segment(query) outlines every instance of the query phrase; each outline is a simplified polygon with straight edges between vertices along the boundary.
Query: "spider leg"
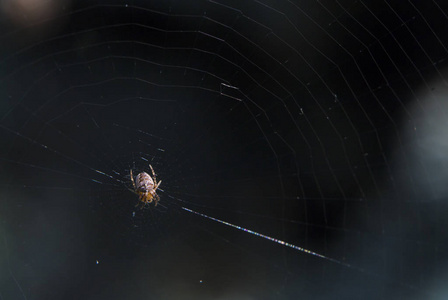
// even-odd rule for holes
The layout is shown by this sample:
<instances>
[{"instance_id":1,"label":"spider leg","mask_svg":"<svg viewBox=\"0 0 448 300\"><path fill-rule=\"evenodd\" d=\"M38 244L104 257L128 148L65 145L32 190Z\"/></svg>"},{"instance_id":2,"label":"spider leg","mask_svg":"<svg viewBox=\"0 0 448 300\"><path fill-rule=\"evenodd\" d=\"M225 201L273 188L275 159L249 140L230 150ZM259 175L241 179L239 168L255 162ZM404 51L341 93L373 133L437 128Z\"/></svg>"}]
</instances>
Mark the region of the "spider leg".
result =
<instances>
[{"instance_id":1,"label":"spider leg","mask_svg":"<svg viewBox=\"0 0 448 300\"><path fill-rule=\"evenodd\" d=\"M154 188L154 190L158 190L157 189L160 185L162 181L160 181L157 183L156 184Z\"/></svg>"},{"instance_id":2,"label":"spider leg","mask_svg":"<svg viewBox=\"0 0 448 300\"><path fill-rule=\"evenodd\" d=\"M135 207L140 207L138 208L143 209L144 205L145 207L145 201L144 203L140 197L139 200L136 205Z\"/></svg>"},{"instance_id":3,"label":"spider leg","mask_svg":"<svg viewBox=\"0 0 448 300\"><path fill-rule=\"evenodd\" d=\"M154 183L157 183L156 176L156 175L151 165L149 165L152 172L153 178ZM157 188L156 186L155 189Z\"/></svg>"},{"instance_id":4,"label":"spider leg","mask_svg":"<svg viewBox=\"0 0 448 300\"><path fill-rule=\"evenodd\" d=\"M152 174L153 177L152 178L154 183L154 187L153 188L154 192L155 192L160 185L162 181L157 182L156 177L156 175L151 164L149 164ZM152 203L154 200L154 206L158 206L157 205L159 201L159 196L155 193L153 194L155 194L149 201L148 203Z\"/></svg>"},{"instance_id":5,"label":"spider leg","mask_svg":"<svg viewBox=\"0 0 448 300\"><path fill-rule=\"evenodd\" d=\"M137 204L136 203L135 207L138 207L141 201L141 197L139 196Z\"/></svg>"},{"instance_id":6,"label":"spider leg","mask_svg":"<svg viewBox=\"0 0 448 300\"><path fill-rule=\"evenodd\" d=\"M153 177L154 177L155 179L156 175L153 169L151 164L149 165L152 172Z\"/></svg>"},{"instance_id":7,"label":"spider leg","mask_svg":"<svg viewBox=\"0 0 448 300\"><path fill-rule=\"evenodd\" d=\"M134 189L135 191L136 189L136 188L133 176L132 170L131 168L130 173L131 179Z\"/></svg>"}]
</instances>

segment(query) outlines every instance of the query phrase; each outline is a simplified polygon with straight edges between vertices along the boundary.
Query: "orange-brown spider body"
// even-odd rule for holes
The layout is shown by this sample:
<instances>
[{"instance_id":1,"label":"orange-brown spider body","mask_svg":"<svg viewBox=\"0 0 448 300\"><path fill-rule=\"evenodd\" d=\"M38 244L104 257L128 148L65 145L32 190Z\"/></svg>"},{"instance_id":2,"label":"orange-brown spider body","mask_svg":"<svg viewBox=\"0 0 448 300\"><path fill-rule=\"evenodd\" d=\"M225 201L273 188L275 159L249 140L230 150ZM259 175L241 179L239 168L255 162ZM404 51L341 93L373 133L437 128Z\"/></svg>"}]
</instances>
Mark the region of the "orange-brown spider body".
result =
<instances>
[{"instance_id":1,"label":"orange-brown spider body","mask_svg":"<svg viewBox=\"0 0 448 300\"><path fill-rule=\"evenodd\" d=\"M139 202L136 206L142 203L142 209L146 204L154 202L156 207L159 201L159 197L156 192L157 188L161 185L161 181L157 182L155 173L151 165L150 166L153 177L151 177L148 173L144 172L139 173L134 180L132 169L130 171L131 178L134 189L134 193L136 193L139 197Z\"/></svg>"}]
</instances>

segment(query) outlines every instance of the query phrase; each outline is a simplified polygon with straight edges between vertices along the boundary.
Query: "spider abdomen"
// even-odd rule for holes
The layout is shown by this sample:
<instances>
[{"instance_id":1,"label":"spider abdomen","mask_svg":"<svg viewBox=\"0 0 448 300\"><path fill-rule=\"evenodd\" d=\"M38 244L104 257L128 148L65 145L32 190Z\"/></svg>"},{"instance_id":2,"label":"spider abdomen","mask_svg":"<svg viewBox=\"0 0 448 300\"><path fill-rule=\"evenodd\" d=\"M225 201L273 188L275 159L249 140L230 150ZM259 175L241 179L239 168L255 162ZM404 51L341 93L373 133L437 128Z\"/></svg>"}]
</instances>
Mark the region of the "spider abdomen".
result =
<instances>
[{"instance_id":1,"label":"spider abdomen","mask_svg":"<svg viewBox=\"0 0 448 300\"><path fill-rule=\"evenodd\" d=\"M146 192L151 191L154 187L154 182L150 175L145 172L141 172L143 173L139 173L136 178L136 191L139 192Z\"/></svg>"}]
</instances>

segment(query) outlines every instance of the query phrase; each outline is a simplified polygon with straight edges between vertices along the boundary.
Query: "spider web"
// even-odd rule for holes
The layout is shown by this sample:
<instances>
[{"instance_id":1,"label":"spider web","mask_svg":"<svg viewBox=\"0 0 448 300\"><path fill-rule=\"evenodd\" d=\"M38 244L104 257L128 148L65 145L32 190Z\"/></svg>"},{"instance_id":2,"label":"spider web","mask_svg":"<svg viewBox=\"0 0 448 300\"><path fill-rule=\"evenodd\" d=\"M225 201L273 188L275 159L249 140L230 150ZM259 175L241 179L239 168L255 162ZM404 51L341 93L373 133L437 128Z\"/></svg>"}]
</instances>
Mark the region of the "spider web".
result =
<instances>
[{"instance_id":1,"label":"spider web","mask_svg":"<svg viewBox=\"0 0 448 300\"><path fill-rule=\"evenodd\" d=\"M301 297L316 299L399 299L444 298L446 275L447 151L446 59L447 53L448 8L439 1L208 1L189 3L185 1L75 1L35 1L2 3L0 50L1 226L2 242L0 299L39 299L60 298L70 293L84 299L163 298L204 299L287 299ZM136 209L137 196L133 194L130 173L149 172L150 163L161 181L159 205Z\"/></svg>"}]
</instances>

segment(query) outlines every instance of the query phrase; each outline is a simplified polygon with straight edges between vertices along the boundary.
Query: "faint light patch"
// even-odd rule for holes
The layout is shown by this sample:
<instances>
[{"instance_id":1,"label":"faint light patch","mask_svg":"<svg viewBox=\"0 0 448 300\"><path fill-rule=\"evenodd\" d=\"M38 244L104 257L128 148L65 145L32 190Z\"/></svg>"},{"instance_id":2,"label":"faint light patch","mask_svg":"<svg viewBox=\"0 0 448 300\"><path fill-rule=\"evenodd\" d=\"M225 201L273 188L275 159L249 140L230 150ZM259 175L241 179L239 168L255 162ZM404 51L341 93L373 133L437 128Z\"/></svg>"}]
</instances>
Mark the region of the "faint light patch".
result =
<instances>
[{"instance_id":1,"label":"faint light patch","mask_svg":"<svg viewBox=\"0 0 448 300\"><path fill-rule=\"evenodd\" d=\"M439 81L431 84L421 92L417 94L418 100L415 100L409 111L410 116L403 117L402 123L405 124L402 128L400 134L403 138L404 155L397 155L395 167L396 170L404 170L408 168L409 172L404 171L398 172L399 176L398 180L402 185L403 190L413 190L421 202L422 201L439 200L448 196L448 86L446 82Z\"/></svg>"},{"instance_id":2,"label":"faint light patch","mask_svg":"<svg viewBox=\"0 0 448 300\"><path fill-rule=\"evenodd\" d=\"M25 41L33 40L37 40L49 35L63 28L67 20L66 14L71 8L71 0L9 0L5 1L0 1L0 18L15 27L20 28L25 28L28 30L22 34L21 39Z\"/></svg>"},{"instance_id":3,"label":"faint light patch","mask_svg":"<svg viewBox=\"0 0 448 300\"><path fill-rule=\"evenodd\" d=\"M55 0L11 0L9 1L4 1L0 2L1 8L2 13L7 16L17 24L27 25L31 22L37 22L42 21L49 18L53 16L55 12L55 7L57 3Z\"/></svg>"}]
</instances>

